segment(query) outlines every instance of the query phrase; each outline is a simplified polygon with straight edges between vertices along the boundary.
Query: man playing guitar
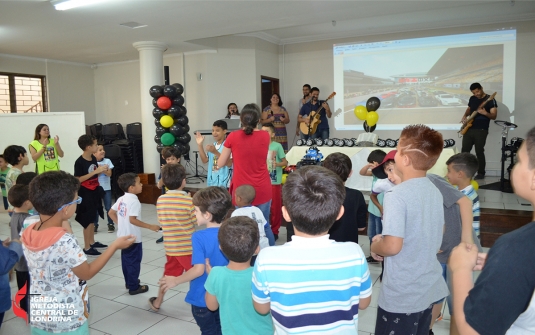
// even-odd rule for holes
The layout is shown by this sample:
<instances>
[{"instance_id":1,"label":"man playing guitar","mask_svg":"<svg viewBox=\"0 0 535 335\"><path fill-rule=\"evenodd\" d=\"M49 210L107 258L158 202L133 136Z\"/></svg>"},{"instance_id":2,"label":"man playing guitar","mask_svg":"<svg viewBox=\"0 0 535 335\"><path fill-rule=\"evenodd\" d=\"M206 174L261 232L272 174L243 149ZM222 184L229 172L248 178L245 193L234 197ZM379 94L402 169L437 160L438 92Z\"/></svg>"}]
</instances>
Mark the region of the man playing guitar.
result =
<instances>
[{"instance_id":1,"label":"man playing guitar","mask_svg":"<svg viewBox=\"0 0 535 335\"><path fill-rule=\"evenodd\" d=\"M472 125L463 136L462 145L462 152L470 152L474 146L479 165L477 176L473 179L483 179L485 175L485 168L486 164L484 150L490 122L490 120L495 120L497 116L497 105L496 100L492 99L483 106L480 105L489 97L483 90L482 86L478 83L474 83L470 86L470 90L474 95L469 99L468 106L461 121L464 124L469 116L474 112L477 111L477 115L474 119Z\"/></svg>"},{"instance_id":2,"label":"man playing guitar","mask_svg":"<svg viewBox=\"0 0 535 335\"><path fill-rule=\"evenodd\" d=\"M299 111L301 110L302 106L310 101L311 97L311 86L308 84L304 84L302 88L303 96L303 98L299 100ZM298 116L296 128L296 136L301 136L299 137L304 138L304 135L300 130L299 113L298 111Z\"/></svg>"},{"instance_id":3,"label":"man playing guitar","mask_svg":"<svg viewBox=\"0 0 535 335\"><path fill-rule=\"evenodd\" d=\"M309 116L312 111L318 111L322 105L323 107L320 113L320 119L321 123L319 123L317 130L314 134L310 135L303 135L303 139L314 138L320 138L324 140L329 138L329 126L327 118L331 118L332 114L328 104L326 102L322 102L318 100L319 95L320 91L316 86L311 89L311 100L307 103L303 105L299 113L299 123L304 122L307 126L310 120Z\"/></svg>"}]
</instances>

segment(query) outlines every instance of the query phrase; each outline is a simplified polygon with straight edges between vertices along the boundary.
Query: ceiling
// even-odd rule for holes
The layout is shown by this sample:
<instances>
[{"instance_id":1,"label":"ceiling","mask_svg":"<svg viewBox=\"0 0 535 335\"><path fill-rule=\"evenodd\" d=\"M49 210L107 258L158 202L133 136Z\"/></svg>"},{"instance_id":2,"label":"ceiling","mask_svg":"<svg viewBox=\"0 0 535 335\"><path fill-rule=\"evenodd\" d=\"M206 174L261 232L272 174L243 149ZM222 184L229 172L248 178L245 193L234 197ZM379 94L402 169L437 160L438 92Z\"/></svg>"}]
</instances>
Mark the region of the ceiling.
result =
<instances>
[{"instance_id":1,"label":"ceiling","mask_svg":"<svg viewBox=\"0 0 535 335\"><path fill-rule=\"evenodd\" d=\"M447 27L530 20L535 20L535 1L403 1L360 0L344 1L269 1L251 0L247 1L121 0L110 0L65 11L56 11L48 0L22 0L10 1L0 0L0 53L15 55L89 64L124 61L138 59L138 51L131 45L138 41L159 41L168 45L167 54L195 51L208 48L201 43L202 39L231 35L255 36L280 45L346 37L356 37L394 32L423 30ZM132 29L118 24L132 21L148 25L144 28Z\"/></svg>"}]
</instances>

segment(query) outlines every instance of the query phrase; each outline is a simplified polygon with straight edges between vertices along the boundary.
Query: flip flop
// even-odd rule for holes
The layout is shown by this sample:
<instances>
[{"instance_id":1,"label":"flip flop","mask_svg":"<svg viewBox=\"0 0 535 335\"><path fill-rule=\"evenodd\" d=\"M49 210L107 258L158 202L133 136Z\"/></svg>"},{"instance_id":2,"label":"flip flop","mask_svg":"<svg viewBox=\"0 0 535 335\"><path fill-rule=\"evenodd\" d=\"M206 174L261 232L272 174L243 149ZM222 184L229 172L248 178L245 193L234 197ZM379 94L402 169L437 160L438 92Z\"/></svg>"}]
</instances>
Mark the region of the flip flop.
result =
<instances>
[{"instance_id":1,"label":"flip flop","mask_svg":"<svg viewBox=\"0 0 535 335\"><path fill-rule=\"evenodd\" d=\"M154 297L150 297L152 298L149 298L149 304L152 311L157 312L159 311L159 308L156 308L154 305L154 301L158 298Z\"/></svg>"}]
</instances>

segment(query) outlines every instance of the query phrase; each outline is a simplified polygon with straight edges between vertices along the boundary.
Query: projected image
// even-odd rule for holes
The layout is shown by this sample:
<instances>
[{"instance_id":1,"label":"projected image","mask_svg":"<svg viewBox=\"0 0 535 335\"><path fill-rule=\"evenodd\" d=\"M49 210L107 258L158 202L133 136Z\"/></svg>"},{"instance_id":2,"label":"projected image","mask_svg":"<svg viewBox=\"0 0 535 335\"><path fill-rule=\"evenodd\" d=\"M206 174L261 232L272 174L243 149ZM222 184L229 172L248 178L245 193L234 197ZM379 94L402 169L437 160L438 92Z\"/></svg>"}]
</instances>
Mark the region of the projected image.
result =
<instances>
[{"instance_id":1,"label":"projected image","mask_svg":"<svg viewBox=\"0 0 535 335\"><path fill-rule=\"evenodd\" d=\"M450 39L444 39L444 45L440 45L440 38L434 38L434 42L429 39L421 39L353 45L345 49L335 47L335 78L335 89L339 92L343 89L344 94L339 97L337 103L343 103L343 114L338 117L343 120L337 120L336 128L341 130L362 129L362 122L355 117L353 110L358 105L365 105L368 98L375 96L381 100L379 125L391 130L396 128L388 126L412 123L435 124L443 124L448 128L457 126L467 106L471 93L468 87L475 82L479 82L487 94L497 92L496 101L503 102L505 81L504 75L511 67L504 66L504 57L506 45L502 41L485 45L478 45L454 42Z\"/></svg>"}]
</instances>

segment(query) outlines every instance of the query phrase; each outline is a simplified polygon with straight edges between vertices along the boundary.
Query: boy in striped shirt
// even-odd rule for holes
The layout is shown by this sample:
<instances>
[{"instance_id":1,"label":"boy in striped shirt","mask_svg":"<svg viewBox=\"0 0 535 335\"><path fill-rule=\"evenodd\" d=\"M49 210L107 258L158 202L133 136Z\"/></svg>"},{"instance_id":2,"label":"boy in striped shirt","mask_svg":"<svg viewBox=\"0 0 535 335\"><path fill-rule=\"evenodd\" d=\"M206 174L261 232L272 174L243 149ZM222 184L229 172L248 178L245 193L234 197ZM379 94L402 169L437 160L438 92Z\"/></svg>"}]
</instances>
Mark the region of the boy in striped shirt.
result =
<instances>
[{"instance_id":1,"label":"boy in striped shirt","mask_svg":"<svg viewBox=\"0 0 535 335\"><path fill-rule=\"evenodd\" d=\"M158 220L163 230L164 244L167 259L164 270L164 276L173 276L177 277L181 275L192 267L192 246L191 239L196 221L195 211L191 196L186 193L183 189L186 184L186 172L184 167L179 164L166 164L161 170L163 183L168 190L167 192L158 198L156 206ZM157 312L161 306L165 293L160 287L158 297L151 297L149 300L150 308Z\"/></svg>"},{"instance_id":2,"label":"boy in striped shirt","mask_svg":"<svg viewBox=\"0 0 535 335\"><path fill-rule=\"evenodd\" d=\"M257 312L264 314L271 312L276 334L358 334L358 311L366 308L371 301L372 284L365 255L358 244L350 242L338 242L329 239L328 230L344 213L345 189L342 180L331 171L319 166L308 166L299 169L289 175L283 189L283 216L287 222L292 222L295 230L292 241L278 247L265 248L259 254L254 267L252 283L253 304Z\"/></svg>"}]
</instances>

